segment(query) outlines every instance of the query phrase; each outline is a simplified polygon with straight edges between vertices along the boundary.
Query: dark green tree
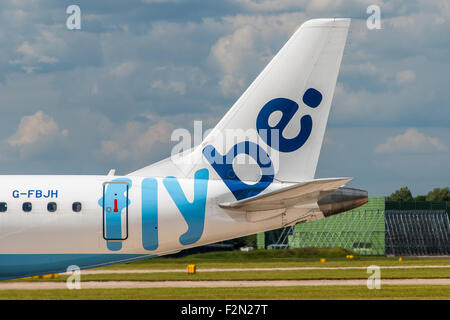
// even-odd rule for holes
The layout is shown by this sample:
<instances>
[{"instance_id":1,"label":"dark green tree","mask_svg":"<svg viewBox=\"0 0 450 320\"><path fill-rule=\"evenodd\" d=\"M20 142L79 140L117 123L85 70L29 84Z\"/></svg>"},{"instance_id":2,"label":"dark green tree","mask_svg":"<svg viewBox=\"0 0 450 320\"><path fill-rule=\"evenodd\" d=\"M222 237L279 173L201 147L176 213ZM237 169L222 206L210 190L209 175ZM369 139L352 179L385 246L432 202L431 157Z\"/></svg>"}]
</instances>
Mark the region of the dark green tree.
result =
<instances>
[{"instance_id":1,"label":"dark green tree","mask_svg":"<svg viewBox=\"0 0 450 320\"><path fill-rule=\"evenodd\" d=\"M426 198L427 201L450 201L450 189L447 187L443 188L435 188L431 191L428 194Z\"/></svg>"},{"instance_id":2,"label":"dark green tree","mask_svg":"<svg viewBox=\"0 0 450 320\"><path fill-rule=\"evenodd\" d=\"M251 235L233 239L222 242L225 244L231 244L237 249L240 247L247 246L251 246L256 247L257 242L256 235L256 234L252 235Z\"/></svg>"},{"instance_id":3,"label":"dark green tree","mask_svg":"<svg viewBox=\"0 0 450 320\"><path fill-rule=\"evenodd\" d=\"M414 197L414 200L420 202L424 202L428 200L426 200L427 196L425 195L416 195L418 196Z\"/></svg>"},{"instance_id":4,"label":"dark green tree","mask_svg":"<svg viewBox=\"0 0 450 320\"><path fill-rule=\"evenodd\" d=\"M411 192L407 186L405 186L396 191L389 196L388 196L386 200L391 201L412 201L413 199Z\"/></svg>"}]
</instances>

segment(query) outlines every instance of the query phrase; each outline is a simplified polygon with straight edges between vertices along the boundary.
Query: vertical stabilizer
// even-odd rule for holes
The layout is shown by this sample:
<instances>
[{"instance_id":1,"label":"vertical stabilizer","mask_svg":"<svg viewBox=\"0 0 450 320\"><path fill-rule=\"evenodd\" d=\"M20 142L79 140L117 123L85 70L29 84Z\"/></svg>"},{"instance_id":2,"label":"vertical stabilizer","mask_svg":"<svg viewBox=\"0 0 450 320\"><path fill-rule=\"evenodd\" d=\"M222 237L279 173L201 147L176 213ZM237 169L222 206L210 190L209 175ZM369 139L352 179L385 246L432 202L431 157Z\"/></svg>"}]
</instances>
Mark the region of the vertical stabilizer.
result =
<instances>
[{"instance_id":1,"label":"vertical stabilizer","mask_svg":"<svg viewBox=\"0 0 450 320\"><path fill-rule=\"evenodd\" d=\"M323 139L350 23L350 19L316 19L305 22L292 36L200 145L173 166L168 160L137 171L132 174L147 175L168 174L185 176L190 177L201 167L213 167L211 178L235 180L237 179L264 183L263 179L294 182L310 180L314 178L316 168ZM243 160L239 163L238 159L250 155L251 162Z\"/></svg>"}]
</instances>

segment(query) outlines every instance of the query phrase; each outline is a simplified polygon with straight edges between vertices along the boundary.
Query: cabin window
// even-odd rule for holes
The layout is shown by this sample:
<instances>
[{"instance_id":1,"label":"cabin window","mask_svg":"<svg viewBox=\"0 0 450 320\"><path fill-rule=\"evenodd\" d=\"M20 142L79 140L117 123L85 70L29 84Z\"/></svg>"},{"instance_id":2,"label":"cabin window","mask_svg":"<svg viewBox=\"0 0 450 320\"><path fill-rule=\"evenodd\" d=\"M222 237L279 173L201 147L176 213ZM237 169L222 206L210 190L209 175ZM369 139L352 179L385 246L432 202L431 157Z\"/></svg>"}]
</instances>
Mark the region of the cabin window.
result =
<instances>
[{"instance_id":1,"label":"cabin window","mask_svg":"<svg viewBox=\"0 0 450 320\"><path fill-rule=\"evenodd\" d=\"M80 212L82 208L82 206L80 202L75 202L72 204L72 208L74 212Z\"/></svg>"},{"instance_id":2,"label":"cabin window","mask_svg":"<svg viewBox=\"0 0 450 320\"><path fill-rule=\"evenodd\" d=\"M51 202L47 204L47 210L50 212L55 212L57 209L57 204L55 202Z\"/></svg>"},{"instance_id":3,"label":"cabin window","mask_svg":"<svg viewBox=\"0 0 450 320\"><path fill-rule=\"evenodd\" d=\"M0 202L0 212L6 212L7 210L7 203L5 202Z\"/></svg>"},{"instance_id":4,"label":"cabin window","mask_svg":"<svg viewBox=\"0 0 450 320\"><path fill-rule=\"evenodd\" d=\"M32 210L32 206L31 202L24 202L22 206L23 211L26 212L30 212Z\"/></svg>"}]
</instances>

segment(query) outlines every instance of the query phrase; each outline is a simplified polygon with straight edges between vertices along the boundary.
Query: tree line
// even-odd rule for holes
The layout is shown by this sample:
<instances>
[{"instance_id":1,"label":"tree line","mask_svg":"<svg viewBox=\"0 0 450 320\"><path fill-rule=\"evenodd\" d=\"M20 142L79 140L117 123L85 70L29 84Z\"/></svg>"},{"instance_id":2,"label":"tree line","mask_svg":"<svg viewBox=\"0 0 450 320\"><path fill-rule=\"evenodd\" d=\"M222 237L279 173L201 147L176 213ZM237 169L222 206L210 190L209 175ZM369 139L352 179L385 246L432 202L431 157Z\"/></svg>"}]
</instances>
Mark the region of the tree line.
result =
<instances>
[{"instance_id":1,"label":"tree line","mask_svg":"<svg viewBox=\"0 0 450 320\"><path fill-rule=\"evenodd\" d=\"M418 195L415 197L413 197L411 192L407 186L406 186L397 190L385 199L388 201L450 201L450 191L449 187L441 188L434 188L433 190L429 191L427 195Z\"/></svg>"}]
</instances>

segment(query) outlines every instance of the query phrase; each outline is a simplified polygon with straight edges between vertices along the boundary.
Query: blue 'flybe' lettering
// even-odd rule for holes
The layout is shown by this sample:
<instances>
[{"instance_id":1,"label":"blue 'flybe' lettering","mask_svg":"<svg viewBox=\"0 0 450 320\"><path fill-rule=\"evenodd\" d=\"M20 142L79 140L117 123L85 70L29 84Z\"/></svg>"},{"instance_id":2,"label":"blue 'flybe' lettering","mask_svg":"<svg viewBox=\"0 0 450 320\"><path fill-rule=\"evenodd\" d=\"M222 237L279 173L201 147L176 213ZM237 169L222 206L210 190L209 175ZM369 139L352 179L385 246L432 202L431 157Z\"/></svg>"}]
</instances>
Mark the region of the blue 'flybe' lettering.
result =
<instances>
[{"instance_id":1,"label":"blue 'flybe' lettering","mask_svg":"<svg viewBox=\"0 0 450 320\"><path fill-rule=\"evenodd\" d=\"M170 176L165 178L163 182L169 194L185 220L188 226L188 230L183 234L181 235L179 240L181 244L186 245L192 244L198 241L202 236L204 227L207 193L207 189L209 176L209 172L206 168L196 171L194 179L194 199L192 203L188 201L177 179Z\"/></svg>"},{"instance_id":2,"label":"blue 'flybe' lettering","mask_svg":"<svg viewBox=\"0 0 450 320\"><path fill-rule=\"evenodd\" d=\"M191 202L188 201L181 187L177 178L170 176L163 179L163 183L178 209L188 225L188 230L179 237L180 244L187 245L197 242L201 238L204 228L209 172L207 168L196 171L194 179L194 200ZM110 183L105 186L104 195L99 201L98 204L103 207L105 217L104 226L104 236L107 241L107 248L112 251L119 251L123 246L121 241L127 239L122 234L122 210L126 209L130 202L127 198L127 183ZM143 178L142 183L142 240L143 248L147 250L156 250L159 244L158 239L158 181L154 178ZM113 181L116 182L128 182L128 188L131 188L131 179L121 178Z\"/></svg>"},{"instance_id":3,"label":"blue 'flybe' lettering","mask_svg":"<svg viewBox=\"0 0 450 320\"><path fill-rule=\"evenodd\" d=\"M122 213L123 209L128 210L127 206L131 203L128 197L128 191L131 187L132 183L130 179L125 178L114 179L112 183L108 183L104 188L104 196L99 200L98 204L103 207L104 221L104 226L103 235L107 242L108 249L112 251L119 251L122 247L122 242L116 240L125 240L128 235L126 234L122 235L122 220L123 218L127 219L127 211L124 216Z\"/></svg>"},{"instance_id":4,"label":"blue 'flybe' lettering","mask_svg":"<svg viewBox=\"0 0 450 320\"><path fill-rule=\"evenodd\" d=\"M311 133L313 123L310 115L304 115L300 120L301 129L298 135L290 140L283 137L283 132L299 108L298 104L292 100L284 98L276 98L265 104L259 113L257 118L256 125L258 132L263 140L271 147L282 152L293 152L303 146L308 139ZM310 88L304 92L303 99L304 104L312 108L316 108L322 102L322 94L315 89ZM276 111L282 111L282 116L279 122L273 127L269 125L269 117ZM272 134L267 134L273 130L277 130L277 141L272 141Z\"/></svg>"},{"instance_id":5,"label":"blue 'flybe' lettering","mask_svg":"<svg viewBox=\"0 0 450 320\"><path fill-rule=\"evenodd\" d=\"M210 164L216 171L233 194L238 201L258 194L268 187L272 183L274 176L274 169L269 155L256 143L246 141L238 143L224 156L220 155L216 149L211 145L207 145L203 150L203 154ZM304 115L300 120L301 129L298 135L290 140L283 137L283 132L299 108L298 104L294 101L286 98L277 98L269 101L261 108L256 120L256 127L259 135L271 148L283 152L292 152L297 150L303 146L308 139L312 131L313 122L311 115ZM243 182L239 178L234 171L232 161L240 153L245 153L253 158L258 164L261 170L261 179L255 184L249 185ZM304 104L311 108L315 108L319 106L322 100L322 94L317 90L313 88L309 88L305 92L302 99ZM282 113L281 120L274 126L269 125L269 118L276 110Z\"/></svg>"},{"instance_id":6,"label":"blue 'flybe' lettering","mask_svg":"<svg viewBox=\"0 0 450 320\"><path fill-rule=\"evenodd\" d=\"M274 176L274 168L271 160L268 154L258 145L252 142L246 141L237 144L229 150L227 154L223 156L211 145L208 145L202 150L205 157L221 178L233 194L238 201L258 194L265 189L272 183ZM254 159L257 163L261 170L261 177L258 183L250 185L241 181L233 169L233 160L237 155L242 153L245 153Z\"/></svg>"},{"instance_id":7,"label":"blue 'flybe' lettering","mask_svg":"<svg viewBox=\"0 0 450 320\"><path fill-rule=\"evenodd\" d=\"M142 238L143 248L147 250L156 250L158 246L158 184L156 179L152 178L145 178L142 182Z\"/></svg>"},{"instance_id":8,"label":"blue 'flybe' lettering","mask_svg":"<svg viewBox=\"0 0 450 320\"><path fill-rule=\"evenodd\" d=\"M52 190L52 189L44 191L39 189L29 189L25 192L21 192L18 190L13 190L12 195L13 198L19 198L23 197L28 198L37 198L35 199L44 198L58 198L58 190Z\"/></svg>"}]
</instances>

